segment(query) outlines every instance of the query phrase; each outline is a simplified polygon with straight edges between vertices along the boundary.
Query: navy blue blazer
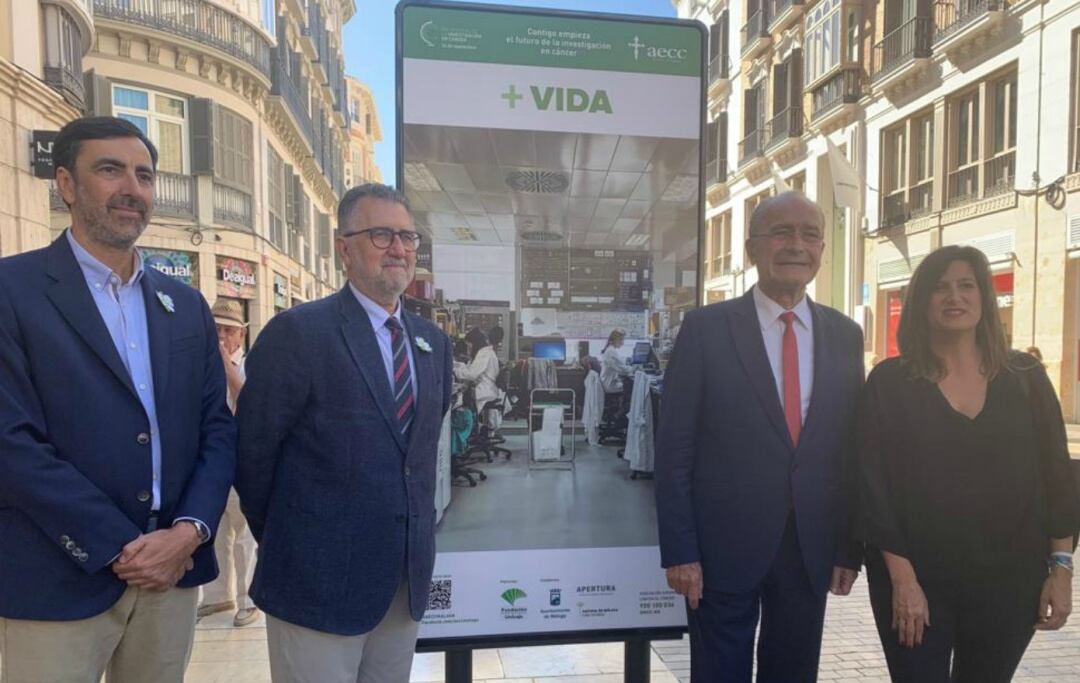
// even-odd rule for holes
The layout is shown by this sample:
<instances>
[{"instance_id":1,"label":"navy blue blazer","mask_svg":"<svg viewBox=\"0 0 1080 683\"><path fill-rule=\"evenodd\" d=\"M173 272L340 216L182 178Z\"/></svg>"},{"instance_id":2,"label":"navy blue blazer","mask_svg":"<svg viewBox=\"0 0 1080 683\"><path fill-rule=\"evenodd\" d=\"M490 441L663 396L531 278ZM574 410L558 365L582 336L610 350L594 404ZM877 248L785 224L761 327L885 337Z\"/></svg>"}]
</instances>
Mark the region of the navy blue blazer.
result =
<instances>
[{"instance_id":1,"label":"navy blue blazer","mask_svg":"<svg viewBox=\"0 0 1080 683\"><path fill-rule=\"evenodd\" d=\"M434 498L438 441L443 417L449 408L452 366L451 344L435 325L406 311L403 315L417 375L417 408L408 441L400 434L388 377L369 317L347 285L337 294L281 312L263 330L246 359L247 381L238 401L239 461L236 486L244 513L259 545L257 566L249 595L264 612L293 624L340 635L358 635L372 630L385 614L402 579L408 577L411 616L418 621L425 611L434 561ZM415 339L425 339L431 350L421 349Z\"/></svg>"},{"instance_id":2,"label":"navy blue blazer","mask_svg":"<svg viewBox=\"0 0 1080 683\"><path fill-rule=\"evenodd\" d=\"M810 302L814 339L814 381L811 401L797 449L792 443L764 344L752 292L741 297L695 310L685 317L665 376L662 412L656 436L655 482L662 566L701 562L705 588L734 593L753 590L766 575L781 541L789 511L794 510L802 553L813 588L822 595L828 588L835 564L858 568L862 558L847 529L854 499L852 420L863 377L863 339L859 326L833 309Z\"/></svg>"},{"instance_id":3,"label":"navy blue blazer","mask_svg":"<svg viewBox=\"0 0 1080 683\"><path fill-rule=\"evenodd\" d=\"M127 586L115 576L109 563L146 528L151 507L152 471L149 422L64 234L48 247L0 260L0 618L70 621L90 617L113 606ZM225 378L214 323L201 293L149 267L140 280L146 307L154 389L162 453L160 526L169 526L176 517L196 517L215 531L226 501L235 466L235 424L226 404ZM187 588L209 582L218 574L212 543L205 543L193 555L194 567L178 584ZM176 311L166 312L156 292L171 296Z\"/></svg>"}]
</instances>

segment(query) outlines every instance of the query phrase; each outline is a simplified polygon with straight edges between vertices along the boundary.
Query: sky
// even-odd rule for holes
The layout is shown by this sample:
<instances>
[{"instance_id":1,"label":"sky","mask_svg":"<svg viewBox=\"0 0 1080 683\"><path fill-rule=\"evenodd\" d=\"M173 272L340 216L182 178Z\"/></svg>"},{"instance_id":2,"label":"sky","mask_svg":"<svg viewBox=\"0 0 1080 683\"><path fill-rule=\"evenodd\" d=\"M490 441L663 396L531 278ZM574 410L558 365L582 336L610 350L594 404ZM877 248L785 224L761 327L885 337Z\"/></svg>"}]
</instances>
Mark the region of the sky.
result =
<instances>
[{"instance_id":1,"label":"sky","mask_svg":"<svg viewBox=\"0 0 1080 683\"><path fill-rule=\"evenodd\" d=\"M396 171L395 148L395 7L397 3L393 0L355 0L357 10L355 16L344 26L343 37L345 52L346 73L363 81L373 90L384 140L376 146L376 162L382 171L385 182L393 184ZM670 0L506 0L497 3L483 0L476 0L478 4L506 5L652 16L675 17L675 11Z\"/></svg>"}]
</instances>

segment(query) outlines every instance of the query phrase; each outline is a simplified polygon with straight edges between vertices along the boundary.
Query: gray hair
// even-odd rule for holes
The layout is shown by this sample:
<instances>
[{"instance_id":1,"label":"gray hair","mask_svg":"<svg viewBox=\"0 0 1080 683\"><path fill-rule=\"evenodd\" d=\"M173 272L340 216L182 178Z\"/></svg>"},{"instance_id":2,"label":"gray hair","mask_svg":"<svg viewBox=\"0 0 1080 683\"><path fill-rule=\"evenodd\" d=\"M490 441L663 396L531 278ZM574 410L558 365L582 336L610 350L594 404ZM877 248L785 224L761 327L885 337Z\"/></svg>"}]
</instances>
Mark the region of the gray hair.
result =
<instances>
[{"instance_id":1,"label":"gray hair","mask_svg":"<svg viewBox=\"0 0 1080 683\"><path fill-rule=\"evenodd\" d=\"M411 214L411 208L405 193L391 186L379 183L367 183L355 186L348 190L340 200L337 212L337 228L339 233L345 231L350 216L355 206L362 200L366 198L390 201L401 205Z\"/></svg>"},{"instance_id":2,"label":"gray hair","mask_svg":"<svg viewBox=\"0 0 1080 683\"><path fill-rule=\"evenodd\" d=\"M795 190L790 190L767 198L761 201L752 212L750 220L748 237L759 236L765 214L771 207L793 198L799 199L811 205L817 210L821 223L822 230L825 231L825 215L820 206L803 193Z\"/></svg>"}]
</instances>

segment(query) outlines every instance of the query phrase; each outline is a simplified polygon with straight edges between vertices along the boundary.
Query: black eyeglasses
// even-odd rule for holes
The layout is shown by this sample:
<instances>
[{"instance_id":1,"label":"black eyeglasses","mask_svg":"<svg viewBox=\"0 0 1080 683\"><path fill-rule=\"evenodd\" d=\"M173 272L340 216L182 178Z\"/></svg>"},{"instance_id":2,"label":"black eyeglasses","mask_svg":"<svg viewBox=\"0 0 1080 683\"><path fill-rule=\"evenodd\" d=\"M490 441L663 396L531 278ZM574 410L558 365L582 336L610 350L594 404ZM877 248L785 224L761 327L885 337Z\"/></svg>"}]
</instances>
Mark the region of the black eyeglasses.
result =
<instances>
[{"instance_id":1,"label":"black eyeglasses","mask_svg":"<svg viewBox=\"0 0 1080 683\"><path fill-rule=\"evenodd\" d=\"M389 249L395 237L400 238L403 248L407 251L412 252L417 250L422 240L422 236L417 232L409 230L395 230L383 227L376 227L362 230L340 234L341 239L366 233L374 246L380 249Z\"/></svg>"}]
</instances>

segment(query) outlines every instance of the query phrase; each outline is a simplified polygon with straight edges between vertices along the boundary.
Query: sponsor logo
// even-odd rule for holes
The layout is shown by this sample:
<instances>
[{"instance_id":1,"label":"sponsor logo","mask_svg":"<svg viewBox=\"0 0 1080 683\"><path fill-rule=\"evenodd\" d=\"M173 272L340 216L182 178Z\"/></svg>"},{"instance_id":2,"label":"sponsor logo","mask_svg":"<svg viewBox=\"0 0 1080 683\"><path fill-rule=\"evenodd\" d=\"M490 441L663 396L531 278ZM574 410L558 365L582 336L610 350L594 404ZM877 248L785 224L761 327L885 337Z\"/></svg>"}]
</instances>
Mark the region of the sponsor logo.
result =
<instances>
[{"instance_id":1,"label":"sponsor logo","mask_svg":"<svg viewBox=\"0 0 1080 683\"><path fill-rule=\"evenodd\" d=\"M516 588L510 588L503 592L500 598L513 607L518 600L519 600L528 596L522 589Z\"/></svg>"},{"instance_id":2,"label":"sponsor logo","mask_svg":"<svg viewBox=\"0 0 1080 683\"><path fill-rule=\"evenodd\" d=\"M635 35L633 41L626 45L633 49L634 59L637 62L643 55L647 60L671 62L683 61L688 58L688 49L684 48L680 48L656 46L651 46L646 43L641 41L639 37Z\"/></svg>"},{"instance_id":3,"label":"sponsor logo","mask_svg":"<svg viewBox=\"0 0 1080 683\"><path fill-rule=\"evenodd\" d=\"M554 607L561 605L561 589L550 589L549 594L549 604Z\"/></svg>"}]
</instances>

